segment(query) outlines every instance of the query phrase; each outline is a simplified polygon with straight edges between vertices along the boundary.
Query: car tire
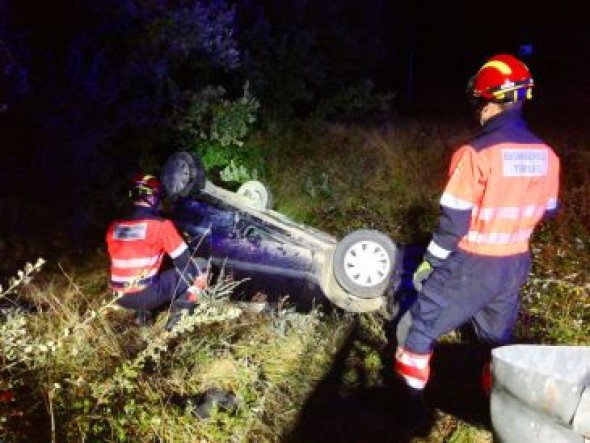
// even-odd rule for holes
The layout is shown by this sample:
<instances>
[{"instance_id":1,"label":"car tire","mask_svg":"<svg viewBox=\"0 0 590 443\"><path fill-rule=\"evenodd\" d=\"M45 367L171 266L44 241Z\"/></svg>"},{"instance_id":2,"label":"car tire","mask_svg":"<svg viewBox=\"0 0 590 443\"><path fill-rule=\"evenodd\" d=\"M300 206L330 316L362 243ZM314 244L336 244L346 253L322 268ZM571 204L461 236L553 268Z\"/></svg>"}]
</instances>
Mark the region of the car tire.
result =
<instances>
[{"instance_id":1,"label":"car tire","mask_svg":"<svg viewBox=\"0 0 590 443\"><path fill-rule=\"evenodd\" d=\"M382 232L375 230L362 229L353 232L344 237L337 245L333 257L333 270L336 281L346 291L360 298L373 298L383 296L389 285L395 268L397 249L393 241Z\"/></svg>"},{"instance_id":2,"label":"car tire","mask_svg":"<svg viewBox=\"0 0 590 443\"><path fill-rule=\"evenodd\" d=\"M185 197L196 194L205 187L206 177L206 173L203 165L199 157L195 154L187 152L178 152L173 154L168 158L163 167L160 176L164 189L165 194L170 198Z\"/></svg>"},{"instance_id":3,"label":"car tire","mask_svg":"<svg viewBox=\"0 0 590 443\"><path fill-rule=\"evenodd\" d=\"M262 210L270 209L272 206L272 196L269 188L259 181L255 180L251 180L244 183L240 186L236 192L237 195L244 197L248 204L250 206L255 209Z\"/></svg>"}]
</instances>

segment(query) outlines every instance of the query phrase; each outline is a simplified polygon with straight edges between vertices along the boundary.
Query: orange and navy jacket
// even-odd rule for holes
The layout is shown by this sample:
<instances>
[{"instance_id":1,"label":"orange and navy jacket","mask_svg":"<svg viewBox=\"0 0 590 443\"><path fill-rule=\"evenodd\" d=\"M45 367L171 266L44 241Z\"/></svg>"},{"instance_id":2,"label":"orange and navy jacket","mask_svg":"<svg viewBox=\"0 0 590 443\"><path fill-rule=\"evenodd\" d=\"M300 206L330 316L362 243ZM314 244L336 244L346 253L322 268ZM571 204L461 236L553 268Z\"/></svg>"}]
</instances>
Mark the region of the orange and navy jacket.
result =
<instances>
[{"instance_id":1,"label":"orange and navy jacket","mask_svg":"<svg viewBox=\"0 0 590 443\"><path fill-rule=\"evenodd\" d=\"M177 269L187 269L191 262L188 247L171 221L162 217L149 208L136 206L132 214L128 219L115 221L111 223L107 231L106 240L111 261L110 273L111 277L111 286L114 291L125 293L134 293L144 289L156 280L165 254L169 255Z\"/></svg>"},{"instance_id":2,"label":"orange and navy jacket","mask_svg":"<svg viewBox=\"0 0 590 443\"><path fill-rule=\"evenodd\" d=\"M506 111L489 119L476 137L455 152L450 164L448 181L440 201L441 213L439 224L428 247L425 258L436 267L458 248L472 254L490 256L509 256L527 252L531 235L535 227L542 219L550 217L556 212L558 205L560 162L554 151L528 129L519 111Z\"/></svg>"}]
</instances>

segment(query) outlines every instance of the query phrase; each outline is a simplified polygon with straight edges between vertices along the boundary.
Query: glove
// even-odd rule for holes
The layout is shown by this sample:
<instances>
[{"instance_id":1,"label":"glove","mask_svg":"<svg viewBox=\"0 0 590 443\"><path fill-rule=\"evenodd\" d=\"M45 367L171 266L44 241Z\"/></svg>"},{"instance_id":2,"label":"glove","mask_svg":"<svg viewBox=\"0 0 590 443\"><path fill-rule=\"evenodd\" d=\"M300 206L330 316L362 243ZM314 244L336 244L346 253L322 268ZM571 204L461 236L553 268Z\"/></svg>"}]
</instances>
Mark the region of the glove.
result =
<instances>
[{"instance_id":1,"label":"glove","mask_svg":"<svg viewBox=\"0 0 590 443\"><path fill-rule=\"evenodd\" d=\"M208 288L208 274L206 273L201 273L200 275L196 277L194 281L192 286L197 288L201 290L204 290Z\"/></svg>"},{"instance_id":2,"label":"glove","mask_svg":"<svg viewBox=\"0 0 590 443\"><path fill-rule=\"evenodd\" d=\"M202 273L194 279L193 285L189 286L187 290L187 299L191 302L197 302L203 291L208 288L208 276L206 273Z\"/></svg>"},{"instance_id":3,"label":"glove","mask_svg":"<svg viewBox=\"0 0 590 443\"><path fill-rule=\"evenodd\" d=\"M432 273L434 269L430 263L426 260L423 260L420 264L417 269L413 275L413 284L415 289L419 292L422 290L423 284L429 277L431 273Z\"/></svg>"}]
</instances>

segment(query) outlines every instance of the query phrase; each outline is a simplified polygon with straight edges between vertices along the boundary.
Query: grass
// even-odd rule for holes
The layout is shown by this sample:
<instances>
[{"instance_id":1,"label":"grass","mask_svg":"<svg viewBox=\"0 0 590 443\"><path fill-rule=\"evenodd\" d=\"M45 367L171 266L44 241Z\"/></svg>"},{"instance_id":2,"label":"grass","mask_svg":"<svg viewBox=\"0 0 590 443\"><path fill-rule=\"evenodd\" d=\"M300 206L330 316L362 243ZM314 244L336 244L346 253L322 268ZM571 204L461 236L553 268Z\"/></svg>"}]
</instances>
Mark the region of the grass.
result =
<instances>
[{"instance_id":1,"label":"grass","mask_svg":"<svg viewBox=\"0 0 590 443\"><path fill-rule=\"evenodd\" d=\"M376 314L328 314L315 310L308 314L296 313L286 305L269 314L251 314L227 301L233 283L220 282L196 316L184 320L177 333L164 332L165 313L152 328L136 328L128 312L117 309L106 287L107 258L103 249L73 261L50 262L48 271L25 269L16 284L0 291L3 296L12 292L38 308L35 315L7 309L0 321L0 433L2 441L138 441L145 442L308 441L329 430L354 441L396 441L395 416L398 406L388 393L385 380L391 364L386 322ZM472 132L468 124L434 120L396 121L378 125L298 123L273 133L255 134L253 143L267 149L267 177L278 211L340 237L357 228L378 228L400 243L426 243L437 221L438 201L451 151ZM590 147L548 134L549 142L557 147L564 165L562 214L535 234L533 274L524 289L517 331L520 340L535 343L590 344L589 265L590 227ZM468 420L449 409L439 408L430 435L412 438L417 442L491 442L490 427ZM239 403L231 409L214 411L209 419L195 414L202 395L214 388L234 393ZM449 336L442 341L452 343L461 339Z\"/></svg>"},{"instance_id":2,"label":"grass","mask_svg":"<svg viewBox=\"0 0 590 443\"><path fill-rule=\"evenodd\" d=\"M300 132L296 130L282 132L278 140L268 139L271 174L269 180L277 195L276 204L278 210L340 236L362 226L380 228L399 242L412 241L428 233L436 217L437 201L446 172L446 162L454 146L467 137L468 131L466 127L452 129L443 127L435 121L401 123L395 122L381 127L367 129L359 125L332 124L315 128L315 135L305 144L301 144ZM289 180L283 180L282 170L287 165L298 165L289 169ZM300 130L310 132L309 127Z\"/></svg>"}]
</instances>

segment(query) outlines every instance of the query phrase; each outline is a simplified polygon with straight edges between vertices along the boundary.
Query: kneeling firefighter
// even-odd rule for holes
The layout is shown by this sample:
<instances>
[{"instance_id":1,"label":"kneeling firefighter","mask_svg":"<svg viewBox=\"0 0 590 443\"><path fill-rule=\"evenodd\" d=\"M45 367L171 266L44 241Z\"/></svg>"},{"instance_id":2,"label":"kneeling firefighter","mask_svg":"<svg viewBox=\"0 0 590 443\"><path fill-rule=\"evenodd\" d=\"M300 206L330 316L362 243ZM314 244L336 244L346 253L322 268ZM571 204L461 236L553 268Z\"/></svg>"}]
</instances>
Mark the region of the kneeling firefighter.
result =
<instances>
[{"instance_id":1,"label":"kneeling firefighter","mask_svg":"<svg viewBox=\"0 0 590 443\"><path fill-rule=\"evenodd\" d=\"M187 244L182 238L171 220L164 218L160 212L162 193L162 186L158 179L151 175L138 174L134 178L130 192L132 207L128 216L120 220L113 221L107 230L106 241L111 262L110 271L110 281L112 290L121 296L118 300L119 305L135 311L136 323L140 325L151 323L154 311L162 308L171 303L171 311L165 329L171 331L184 313L192 314L202 292L207 286L207 275L192 256ZM173 269L161 270L165 253L172 259Z\"/></svg>"}]
</instances>

